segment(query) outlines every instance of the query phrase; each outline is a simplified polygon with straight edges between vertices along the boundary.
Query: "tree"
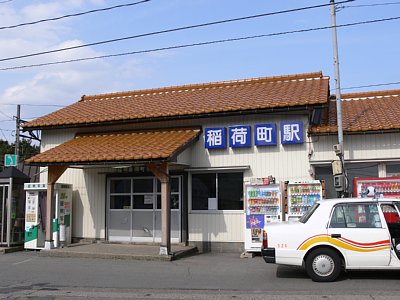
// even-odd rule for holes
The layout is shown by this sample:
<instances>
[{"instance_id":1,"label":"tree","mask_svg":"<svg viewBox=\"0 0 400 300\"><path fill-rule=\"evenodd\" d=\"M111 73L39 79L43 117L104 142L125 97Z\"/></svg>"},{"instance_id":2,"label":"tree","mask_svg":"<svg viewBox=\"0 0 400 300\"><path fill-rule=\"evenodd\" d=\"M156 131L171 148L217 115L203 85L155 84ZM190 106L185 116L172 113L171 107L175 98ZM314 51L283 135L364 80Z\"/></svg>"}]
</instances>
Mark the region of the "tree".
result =
<instances>
[{"instance_id":1,"label":"tree","mask_svg":"<svg viewBox=\"0 0 400 300\"><path fill-rule=\"evenodd\" d=\"M32 141L27 139L22 139L19 144L20 144L19 159L18 159L20 162L25 160L39 153L41 148L37 145L32 144ZM6 141L0 140L0 162L3 167L4 165L4 158L5 154L14 154L15 152L15 143L10 144Z\"/></svg>"}]
</instances>

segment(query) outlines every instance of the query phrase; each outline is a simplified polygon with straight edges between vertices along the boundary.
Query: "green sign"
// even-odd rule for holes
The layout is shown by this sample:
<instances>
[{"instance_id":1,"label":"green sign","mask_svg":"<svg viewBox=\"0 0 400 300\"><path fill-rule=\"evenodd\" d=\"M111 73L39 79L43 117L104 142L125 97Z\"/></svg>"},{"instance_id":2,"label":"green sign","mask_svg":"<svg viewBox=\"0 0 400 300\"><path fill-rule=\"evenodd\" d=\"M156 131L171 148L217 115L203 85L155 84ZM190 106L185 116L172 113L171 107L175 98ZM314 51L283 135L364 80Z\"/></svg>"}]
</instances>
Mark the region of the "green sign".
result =
<instances>
[{"instance_id":1,"label":"green sign","mask_svg":"<svg viewBox=\"0 0 400 300\"><path fill-rule=\"evenodd\" d=\"M17 166L18 158L17 160L17 155L13 154L5 154L4 165L7 167L13 166Z\"/></svg>"}]
</instances>

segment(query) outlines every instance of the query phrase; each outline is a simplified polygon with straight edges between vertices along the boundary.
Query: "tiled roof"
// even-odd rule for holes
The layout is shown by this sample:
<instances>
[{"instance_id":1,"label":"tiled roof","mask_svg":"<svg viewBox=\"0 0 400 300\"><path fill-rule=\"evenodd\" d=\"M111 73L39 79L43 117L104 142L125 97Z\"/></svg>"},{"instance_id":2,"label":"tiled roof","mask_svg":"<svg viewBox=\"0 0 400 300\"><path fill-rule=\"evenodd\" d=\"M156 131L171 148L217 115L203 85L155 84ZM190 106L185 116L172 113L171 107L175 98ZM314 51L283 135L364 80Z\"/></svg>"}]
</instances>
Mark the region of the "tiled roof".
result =
<instances>
[{"instance_id":1,"label":"tiled roof","mask_svg":"<svg viewBox=\"0 0 400 300\"><path fill-rule=\"evenodd\" d=\"M326 104L329 91L329 77L324 77L321 72L282 76L268 77L181 86L144 90L89 96L82 96L81 100L64 108L24 124L24 129L68 126L89 125L98 123L117 122L150 119L188 117L223 113L282 108L320 104Z\"/></svg>"},{"instance_id":2,"label":"tiled roof","mask_svg":"<svg viewBox=\"0 0 400 300\"><path fill-rule=\"evenodd\" d=\"M352 132L362 132L388 130L400 130L400 90L389 90L385 91L381 91L358 93L342 94L342 116L343 132L351 133ZM337 133L337 117L336 102L334 96L329 103L328 113L322 124L318 126L314 126L310 128L310 133Z\"/></svg>"},{"instance_id":3,"label":"tiled roof","mask_svg":"<svg viewBox=\"0 0 400 300\"><path fill-rule=\"evenodd\" d=\"M98 134L88 134L78 135L73 139L51 149L30 158L26 162L32 164L64 164L111 163L138 161L167 160L183 151L187 146L199 136L201 132L201 128L175 128L177 129L154 130L121 132Z\"/></svg>"}]
</instances>

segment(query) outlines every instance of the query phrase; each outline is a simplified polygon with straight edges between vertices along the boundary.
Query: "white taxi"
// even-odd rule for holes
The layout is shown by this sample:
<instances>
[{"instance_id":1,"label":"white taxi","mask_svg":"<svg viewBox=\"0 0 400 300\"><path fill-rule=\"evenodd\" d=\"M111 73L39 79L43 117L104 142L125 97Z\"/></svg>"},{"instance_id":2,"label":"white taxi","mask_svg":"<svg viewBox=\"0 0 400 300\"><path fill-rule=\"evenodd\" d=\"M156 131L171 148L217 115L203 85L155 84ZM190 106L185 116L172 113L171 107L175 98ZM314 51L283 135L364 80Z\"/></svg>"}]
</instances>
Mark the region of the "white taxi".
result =
<instances>
[{"instance_id":1,"label":"white taxi","mask_svg":"<svg viewBox=\"0 0 400 300\"><path fill-rule=\"evenodd\" d=\"M342 270L377 269L375 270L400 269L400 199L382 198L378 199L366 198L342 198L317 201L299 220L279 223L269 223L265 225L263 233L263 241L261 253L266 262L286 265L303 266L312 280L321 282L334 281L340 274Z\"/></svg>"}]
</instances>

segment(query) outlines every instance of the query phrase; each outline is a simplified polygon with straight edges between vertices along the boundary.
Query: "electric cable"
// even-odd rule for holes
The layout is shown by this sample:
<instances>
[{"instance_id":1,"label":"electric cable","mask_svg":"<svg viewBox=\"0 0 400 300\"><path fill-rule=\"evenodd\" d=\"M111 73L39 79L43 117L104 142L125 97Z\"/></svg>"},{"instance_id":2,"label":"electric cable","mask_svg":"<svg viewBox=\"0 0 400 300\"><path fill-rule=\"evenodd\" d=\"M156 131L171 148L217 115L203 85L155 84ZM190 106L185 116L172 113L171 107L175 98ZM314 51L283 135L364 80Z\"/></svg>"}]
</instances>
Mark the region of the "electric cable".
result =
<instances>
[{"instance_id":1,"label":"electric cable","mask_svg":"<svg viewBox=\"0 0 400 300\"><path fill-rule=\"evenodd\" d=\"M362 88L375 87L382 86L395 85L400 84L400 81L398 82L383 83L375 84L365 85L349 87L341 88L341 90L346 90ZM335 89L331 89L331 91L333 90Z\"/></svg>"},{"instance_id":2,"label":"electric cable","mask_svg":"<svg viewBox=\"0 0 400 300\"><path fill-rule=\"evenodd\" d=\"M62 16L44 19L39 20L30 22L22 23L14 25L0 27L0 30L16 28L24 26L37 24L52 21L54 21L67 18L80 16L97 12L99 12L111 10L118 8L120 8L132 6L140 4L151 1L152 0L144 0L142 1L134 2L132 3L122 4L104 8L96 9L91 10L78 13L64 15Z\"/></svg>"},{"instance_id":3,"label":"electric cable","mask_svg":"<svg viewBox=\"0 0 400 300\"><path fill-rule=\"evenodd\" d=\"M104 44L117 42L127 40L149 36L162 34L191 29L209 26L251 19L269 16L280 14L289 13L305 10L319 8L331 5L332 4L321 4L312 6L304 7L261 14L249 16L235 18L211 22L198 24L163 30L147 33L124 37L107 40L74 46L39 52L17 56L5 58L0 59L0 61L8 61L17 59L30 57L53 53L93 46ZM345 0L347 1L338 2L337 4L345 3L354 1L356 0Z\"/></svg>"},{"instance_id":4,"label":"electric cable","mask_svg":"<svg viewBox=\"0 0 400 300\"><path fill-rule=\"evenodd\" d=\"M13 118L1 111L0 110L0 114L1 114L10 120L13 120Z\"/></svg>"},{"instance_id":5,"label":"electric cable","mask_svg":"<svg viewBox=\"0 0 400 300\"><path fill-rule=\"evenodd\" d=\"M331 29L333 26L323 26L321 27L303 29L274 33L265 34L242 37L202 42L163 47L150 49L127 52L114 54L103 55L91 57L81 58L66 60L59 61L25 65L0 68L0 72L1 71L20 69L53 65L92 60L115 57L139 54L155 52L176 49L207 45L230 42L246 40L259 38L276 36L299 33L309 32L321 30ZM378 19L337 25L334 27L339 28L360 25L382 22L387 21L391 21L400 19L400 16L394 17L382 19Z\"/></svg>"},{"instance_id":6,"label":"electric cable","mask_svg":"<svg viewBox=\"0 0 400 300\"><path fill-rule=\"evenodd\" d=\"M385 6L392 5L399 5L400 3L400 2L388 2L386 3L382 3L368 4L352 5L344 5L343 8L351 8L368 7Z\"/></svg>"},{"instance_id":7,"label":"electric cable","mask_svg":"<svg viewBox=\"0 0 400 300\"><path fill-rule=\"evenodd\" d=\"M36 104L24 103L20 103L21 107L22 105L25 106L32 106L49 107L65 107L65 105L48 104ZM13 106L17 104L12 103L0 103L0 107L2 105L11 105Z\"/></svg>"}]
</instances>

